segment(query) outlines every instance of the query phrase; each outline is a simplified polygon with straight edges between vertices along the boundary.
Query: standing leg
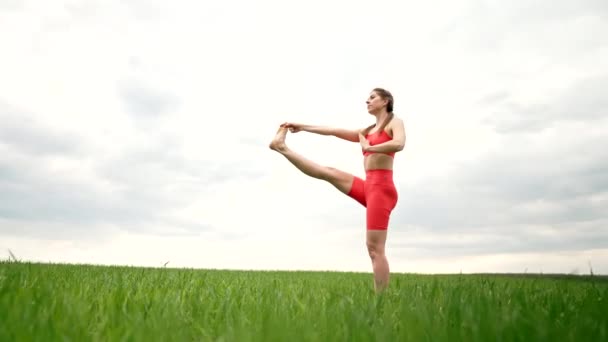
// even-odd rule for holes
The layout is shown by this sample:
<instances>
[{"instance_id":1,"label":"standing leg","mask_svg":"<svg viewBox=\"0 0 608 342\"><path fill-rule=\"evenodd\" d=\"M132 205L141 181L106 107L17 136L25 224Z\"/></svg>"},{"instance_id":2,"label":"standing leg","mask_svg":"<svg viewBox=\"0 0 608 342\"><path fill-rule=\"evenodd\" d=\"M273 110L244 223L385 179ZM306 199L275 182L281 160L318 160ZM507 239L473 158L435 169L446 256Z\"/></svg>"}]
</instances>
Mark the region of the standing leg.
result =
<instances>
[{"instance_id":1,"label":"standing leg","mask_svg":"<svg viewBox=\"0 0 608 342\"><path fill-rule=\"evenodd\" d=\"M303 173L314 178L327 181L343 193L345 194L349 194L355 177L353 175L331 167L323 166L307 159L288 148L284 141L289 128L280 127L275 137L269 145L270 149L274 150L281 154Z\"/></svg>"},{"instance_id":2,"label":"standing leg","mask_svg":"<svg viewBox=\"0 0 608 342\"><path fill-rule=\"evenodd\" d=\"M376 292L380 293L388 287L389 281L389 275L390 273L388 261L385 254L385 246L387 235L387 230L367 230L367 247L369 255L371 259L374 275L374 283Z\"/></svg>"},{"instance_id":3,"label":"standing leg","mask_svg":"<svg viewBox=\"0 0 608 342\"><path fill-rule=\"evenodd\" d=\"M390 270L385 251L385 246L387 238L387 232L390 220L391 212L395 208L398 198L398 194L392 179L392 171L380 170L368 171L365 190L367 202L367 233L366 237L368 252L371 259L374 273L374 281L376 292L379 293L383 291L388 287Z\"/></svg>"}]
</instances>

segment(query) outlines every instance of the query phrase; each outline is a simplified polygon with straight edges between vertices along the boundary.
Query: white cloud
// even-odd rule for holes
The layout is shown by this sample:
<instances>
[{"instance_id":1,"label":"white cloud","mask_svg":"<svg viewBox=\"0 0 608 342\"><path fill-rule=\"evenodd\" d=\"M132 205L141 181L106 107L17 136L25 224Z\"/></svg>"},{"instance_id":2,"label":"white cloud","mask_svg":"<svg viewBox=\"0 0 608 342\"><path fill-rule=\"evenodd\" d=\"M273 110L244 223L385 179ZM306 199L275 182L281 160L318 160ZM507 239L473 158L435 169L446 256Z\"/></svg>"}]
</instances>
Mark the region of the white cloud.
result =
<instances>
[{"instance_id":1,"label":"white cloud","mask_svg":"<svg viewBox=\"0 0 608 342\"><path fill-rule=\"evenodd\" d=\"M607 189L605 177L606 102L602 93L608 73L607 8L602 1L566 2L535 1L508 3L489 1L403 3L398 1L285 3L280 1L174 2L127 1L4 2L0 9L0 75L0 203L0 248L9 248L25 259L157 265L172 258L172 265L203 267L370 270L364 244L364 209L326 183L306 177L267 146L279 123L286 120L345 127L364 127L371 121L362 104L370 89L377 86L387 87L396 96L395 111L405 120L408 137L406 149L395 158L395 180L400 190L400 201L393 217L388 251L394 271L431 272L552 270L566 272L606 258L602 228ZM300 132L287 138L291 147L312 160L363 176L361 154L357 144Z\"/></svg>"}]
</instances>

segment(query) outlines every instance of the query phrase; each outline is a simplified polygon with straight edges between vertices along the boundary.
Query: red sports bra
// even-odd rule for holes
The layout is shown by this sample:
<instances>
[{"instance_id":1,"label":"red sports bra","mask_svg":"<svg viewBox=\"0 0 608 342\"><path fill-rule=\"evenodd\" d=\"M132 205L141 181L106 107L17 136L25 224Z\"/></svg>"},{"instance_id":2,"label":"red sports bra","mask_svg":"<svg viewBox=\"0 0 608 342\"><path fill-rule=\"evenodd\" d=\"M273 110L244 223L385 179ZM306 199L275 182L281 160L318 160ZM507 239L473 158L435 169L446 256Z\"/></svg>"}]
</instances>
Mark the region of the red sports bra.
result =
<instances>
[{"instance_id":1,"label":"red sports bra","mask_svg":"<svg viewBox=\"0 0 608 342\"><path fill-rule=\"evenodd\" d=\"M392 138L385 132L387 131L381 130L383 131L372 133L373 134L368 134L364 137L367 139L371 146L372 146L386 142L392 140ZM372 154L377 152L363 152L363 155L366 156ZM383 153L393 157L394 157L395 153L396 152L391 152L387 153Z\"/></svg>"}]
</instances>

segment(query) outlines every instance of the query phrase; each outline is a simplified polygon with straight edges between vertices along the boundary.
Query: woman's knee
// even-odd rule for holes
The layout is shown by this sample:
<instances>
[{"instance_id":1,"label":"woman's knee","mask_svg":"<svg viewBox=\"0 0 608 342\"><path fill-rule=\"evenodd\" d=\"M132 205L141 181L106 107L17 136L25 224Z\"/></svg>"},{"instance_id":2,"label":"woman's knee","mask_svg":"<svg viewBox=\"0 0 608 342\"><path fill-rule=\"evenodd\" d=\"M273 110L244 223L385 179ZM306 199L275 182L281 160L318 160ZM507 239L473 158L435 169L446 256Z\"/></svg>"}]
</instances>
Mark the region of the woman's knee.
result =
<instances>
[{"instance_id":1,"label":"woman's knee","mask_svg":"<svg viewBox=\"0 0 608 342\"><path fill-rule=\"evenodd\" d=\"M329 166L323 166L322 168L321 177L325 180L329 182L334 182L338 180L339 180L341 172L337 169L333 167Z\"/></svg>"},{"instance_id":2,"label":"woman's knee","mask_svg":"<svg viewBox=\"0 0 608 342\"><path fill-rule=\"evenodd\" d=\"M319 174L320 178L329 182L336 178L336 171L338 170L330 166L321 166L321 171L320 169Z\"/></svg>"},{"instance_id":3,"label":"woman's knee","mask_svg":"<svg viewBox=\"0 0 608 342\"><path fill-rule=\"evenodd\" d=\"M367 247L368 253L371 259L373 260L384 255L384 246L378 242L374 241L368 241L367 243Z\"/></svg>"}]
</instances>

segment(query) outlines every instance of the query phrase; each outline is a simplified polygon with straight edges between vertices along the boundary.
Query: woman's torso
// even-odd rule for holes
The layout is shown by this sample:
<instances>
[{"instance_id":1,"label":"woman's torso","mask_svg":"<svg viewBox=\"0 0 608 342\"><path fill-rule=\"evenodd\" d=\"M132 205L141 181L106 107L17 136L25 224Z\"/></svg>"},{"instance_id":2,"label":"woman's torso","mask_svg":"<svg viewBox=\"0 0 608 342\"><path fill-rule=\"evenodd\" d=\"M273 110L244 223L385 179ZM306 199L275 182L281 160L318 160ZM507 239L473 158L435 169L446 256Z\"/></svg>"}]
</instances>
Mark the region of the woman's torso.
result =
<instances>
[{"instance_id":1,"label":"woman's torso","mask_svg":"<svg viewBox=\"0 0 608 342\"><path fill-rule=\"evenodd\" d=\"M393 168L394 156L391 156L392 152L376 152L370 153L364 156L364 170L385 169L392 170ZM384 139L379 140L384 141L392 139L392 129L390 123L384 128L384 132L378 132L376 128L373 129L368 133L370 137L379 134L384 135Z\"/></svg>"}]
</instances>

